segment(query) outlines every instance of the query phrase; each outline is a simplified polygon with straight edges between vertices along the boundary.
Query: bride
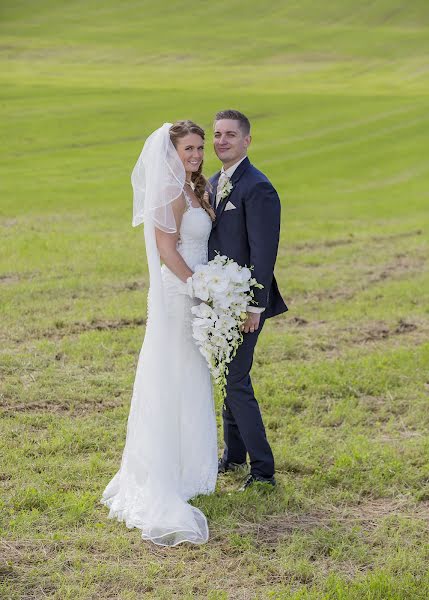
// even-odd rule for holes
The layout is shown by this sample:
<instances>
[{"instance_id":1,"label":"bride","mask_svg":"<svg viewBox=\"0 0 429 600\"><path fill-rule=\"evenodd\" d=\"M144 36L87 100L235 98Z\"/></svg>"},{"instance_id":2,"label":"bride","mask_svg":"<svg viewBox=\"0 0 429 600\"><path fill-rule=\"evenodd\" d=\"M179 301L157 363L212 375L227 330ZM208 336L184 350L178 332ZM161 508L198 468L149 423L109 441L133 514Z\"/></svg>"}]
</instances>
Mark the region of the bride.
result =
<instances>
[{"instance_id":1,"label":"bride","mask_svg":"<svg viewBox=\"0 0 429 600\"><path fill-rule=\"evenodd\" d=\"M206 515L186 501L200 494L209 494L214 491L217 477L217 436L213 394L209 370L192 337L191 324L191 307L198 302L192 295L191 276L196 265L208 262L208 242L214 213L204 194L206 181L202 173L204 146L204 131L192 121L179 121L173 124L166 123L149 136L131 175L134 194L133 227L143 223L150 280L146 333L139 357L128 420L126 441L119 469L104 491L100 502L110 508L109 517L124 521L127 527L141 529L143 539L165 546L174 546L185 541L200 544L209 540Z\"/></svg>"}]
</instances>

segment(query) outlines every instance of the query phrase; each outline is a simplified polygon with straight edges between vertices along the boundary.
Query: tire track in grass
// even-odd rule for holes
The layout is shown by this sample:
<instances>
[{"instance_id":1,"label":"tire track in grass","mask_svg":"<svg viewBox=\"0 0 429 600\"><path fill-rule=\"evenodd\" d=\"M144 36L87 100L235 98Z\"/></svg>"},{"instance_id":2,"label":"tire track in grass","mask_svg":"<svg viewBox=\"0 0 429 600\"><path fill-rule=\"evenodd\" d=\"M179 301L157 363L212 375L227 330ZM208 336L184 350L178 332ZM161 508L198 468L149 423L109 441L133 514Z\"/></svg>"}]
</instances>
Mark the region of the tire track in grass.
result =
<instances>
[{"instance_id":1,"label":"tire track in grass","mask_svg":"<svg viewBox=\"0 0 429 600\"><path fill-rule=\"evenodd\" d=\"M270 139L269 143L265 144L258 141L258 149L271 149L279 146L283 147L291 144L308 140L312 140L318 138L323 137L332 133L336 133L351 130L364 125L369 125L373 123L377 123L392 116L407 115L417 110L422 110L421 106L408 105L406 108L383 112L371 117L363 119L358 119L352 122L346 122L340 125L318 129L296 136L292 136L276 140Z\"/></svg>"},{"instance_id":2,"label":"tire track in grass","mask_svg":"<svg viewBox=\"0 0 429 600\"><path fill-rule=\"evenodd\" d=\"M307 150L288 155L270 159L259 159L258 164L265 165L282 164L288 162L305 158L317 156L332 152L347 147L352 147L373 140L385 137L402 130L408 129L414 126L429 122L429 117L414 119L410 121L386 128L361 136L339 142L328 144Z\"/></svg>"}]
</instances>

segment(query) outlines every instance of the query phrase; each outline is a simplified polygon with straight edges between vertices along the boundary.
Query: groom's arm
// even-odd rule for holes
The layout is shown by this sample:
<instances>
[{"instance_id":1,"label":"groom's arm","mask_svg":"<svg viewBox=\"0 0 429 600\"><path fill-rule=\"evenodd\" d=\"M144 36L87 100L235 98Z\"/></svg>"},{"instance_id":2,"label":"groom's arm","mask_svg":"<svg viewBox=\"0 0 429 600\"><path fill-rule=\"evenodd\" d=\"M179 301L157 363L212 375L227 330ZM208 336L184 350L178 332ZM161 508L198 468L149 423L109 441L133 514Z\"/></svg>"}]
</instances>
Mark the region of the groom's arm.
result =
<instances>
[{"instance_id":1,"label":"groom's arm","mask_svg":"<svg viewBox=\"0 0 429 600\"><path fill-rule=\"evenodd\" d=\"M254 297L258 307L265 308L268 303L268 296L271 285L278 248L280 231L281 204L277 192L269 182L260 182L252 188L245 202L246 222L250 254L250 264L254 266L253 275L265 288L254 290Z\"/></svg>"}]
</instances>

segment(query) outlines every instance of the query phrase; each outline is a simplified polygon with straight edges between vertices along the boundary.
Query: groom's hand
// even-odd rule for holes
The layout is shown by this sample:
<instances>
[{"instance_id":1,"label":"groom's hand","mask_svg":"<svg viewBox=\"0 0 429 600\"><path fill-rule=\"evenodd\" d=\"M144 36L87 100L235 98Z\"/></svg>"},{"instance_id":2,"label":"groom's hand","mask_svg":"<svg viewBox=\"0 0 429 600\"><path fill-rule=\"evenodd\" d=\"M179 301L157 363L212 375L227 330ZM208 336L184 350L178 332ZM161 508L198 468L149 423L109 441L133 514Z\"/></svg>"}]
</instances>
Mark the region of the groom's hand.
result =
<instances>
[{"instance_id":1,"label":"groom's hand","mask_svg":"<svg viewBox=\"0 0 429 600\"><path fill-rule=\"evenodd\" d=\"M245 333L253 333L259 328L261 313L247 312L247 318L244 322L241 327L242 332Z\"/></svg>"}]
</instances>

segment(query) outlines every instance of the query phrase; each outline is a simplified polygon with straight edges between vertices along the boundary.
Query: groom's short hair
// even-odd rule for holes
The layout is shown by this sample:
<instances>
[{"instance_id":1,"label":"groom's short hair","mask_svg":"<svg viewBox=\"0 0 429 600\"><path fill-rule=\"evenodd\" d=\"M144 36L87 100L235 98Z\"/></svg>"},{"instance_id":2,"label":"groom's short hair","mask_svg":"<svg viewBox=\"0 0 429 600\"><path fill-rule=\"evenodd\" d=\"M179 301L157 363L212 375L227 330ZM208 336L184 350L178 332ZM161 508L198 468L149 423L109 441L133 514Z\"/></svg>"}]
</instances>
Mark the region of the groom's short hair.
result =
<instances>
[{"instance_id":1,"label":"groom's short hair","mask_svg":"<svg viewBox=\"0 0 429 600\"><path fill-rule=\"evenodd\" d=\"M248 118L244 114L239 111L231 109L226 109L228 110L223 110L216 113L215 118L215 122L223 119L227 119L236 120L239 122L239 126L245 136L250 134L250 122Z\"/></svg>"}]
</instances>

